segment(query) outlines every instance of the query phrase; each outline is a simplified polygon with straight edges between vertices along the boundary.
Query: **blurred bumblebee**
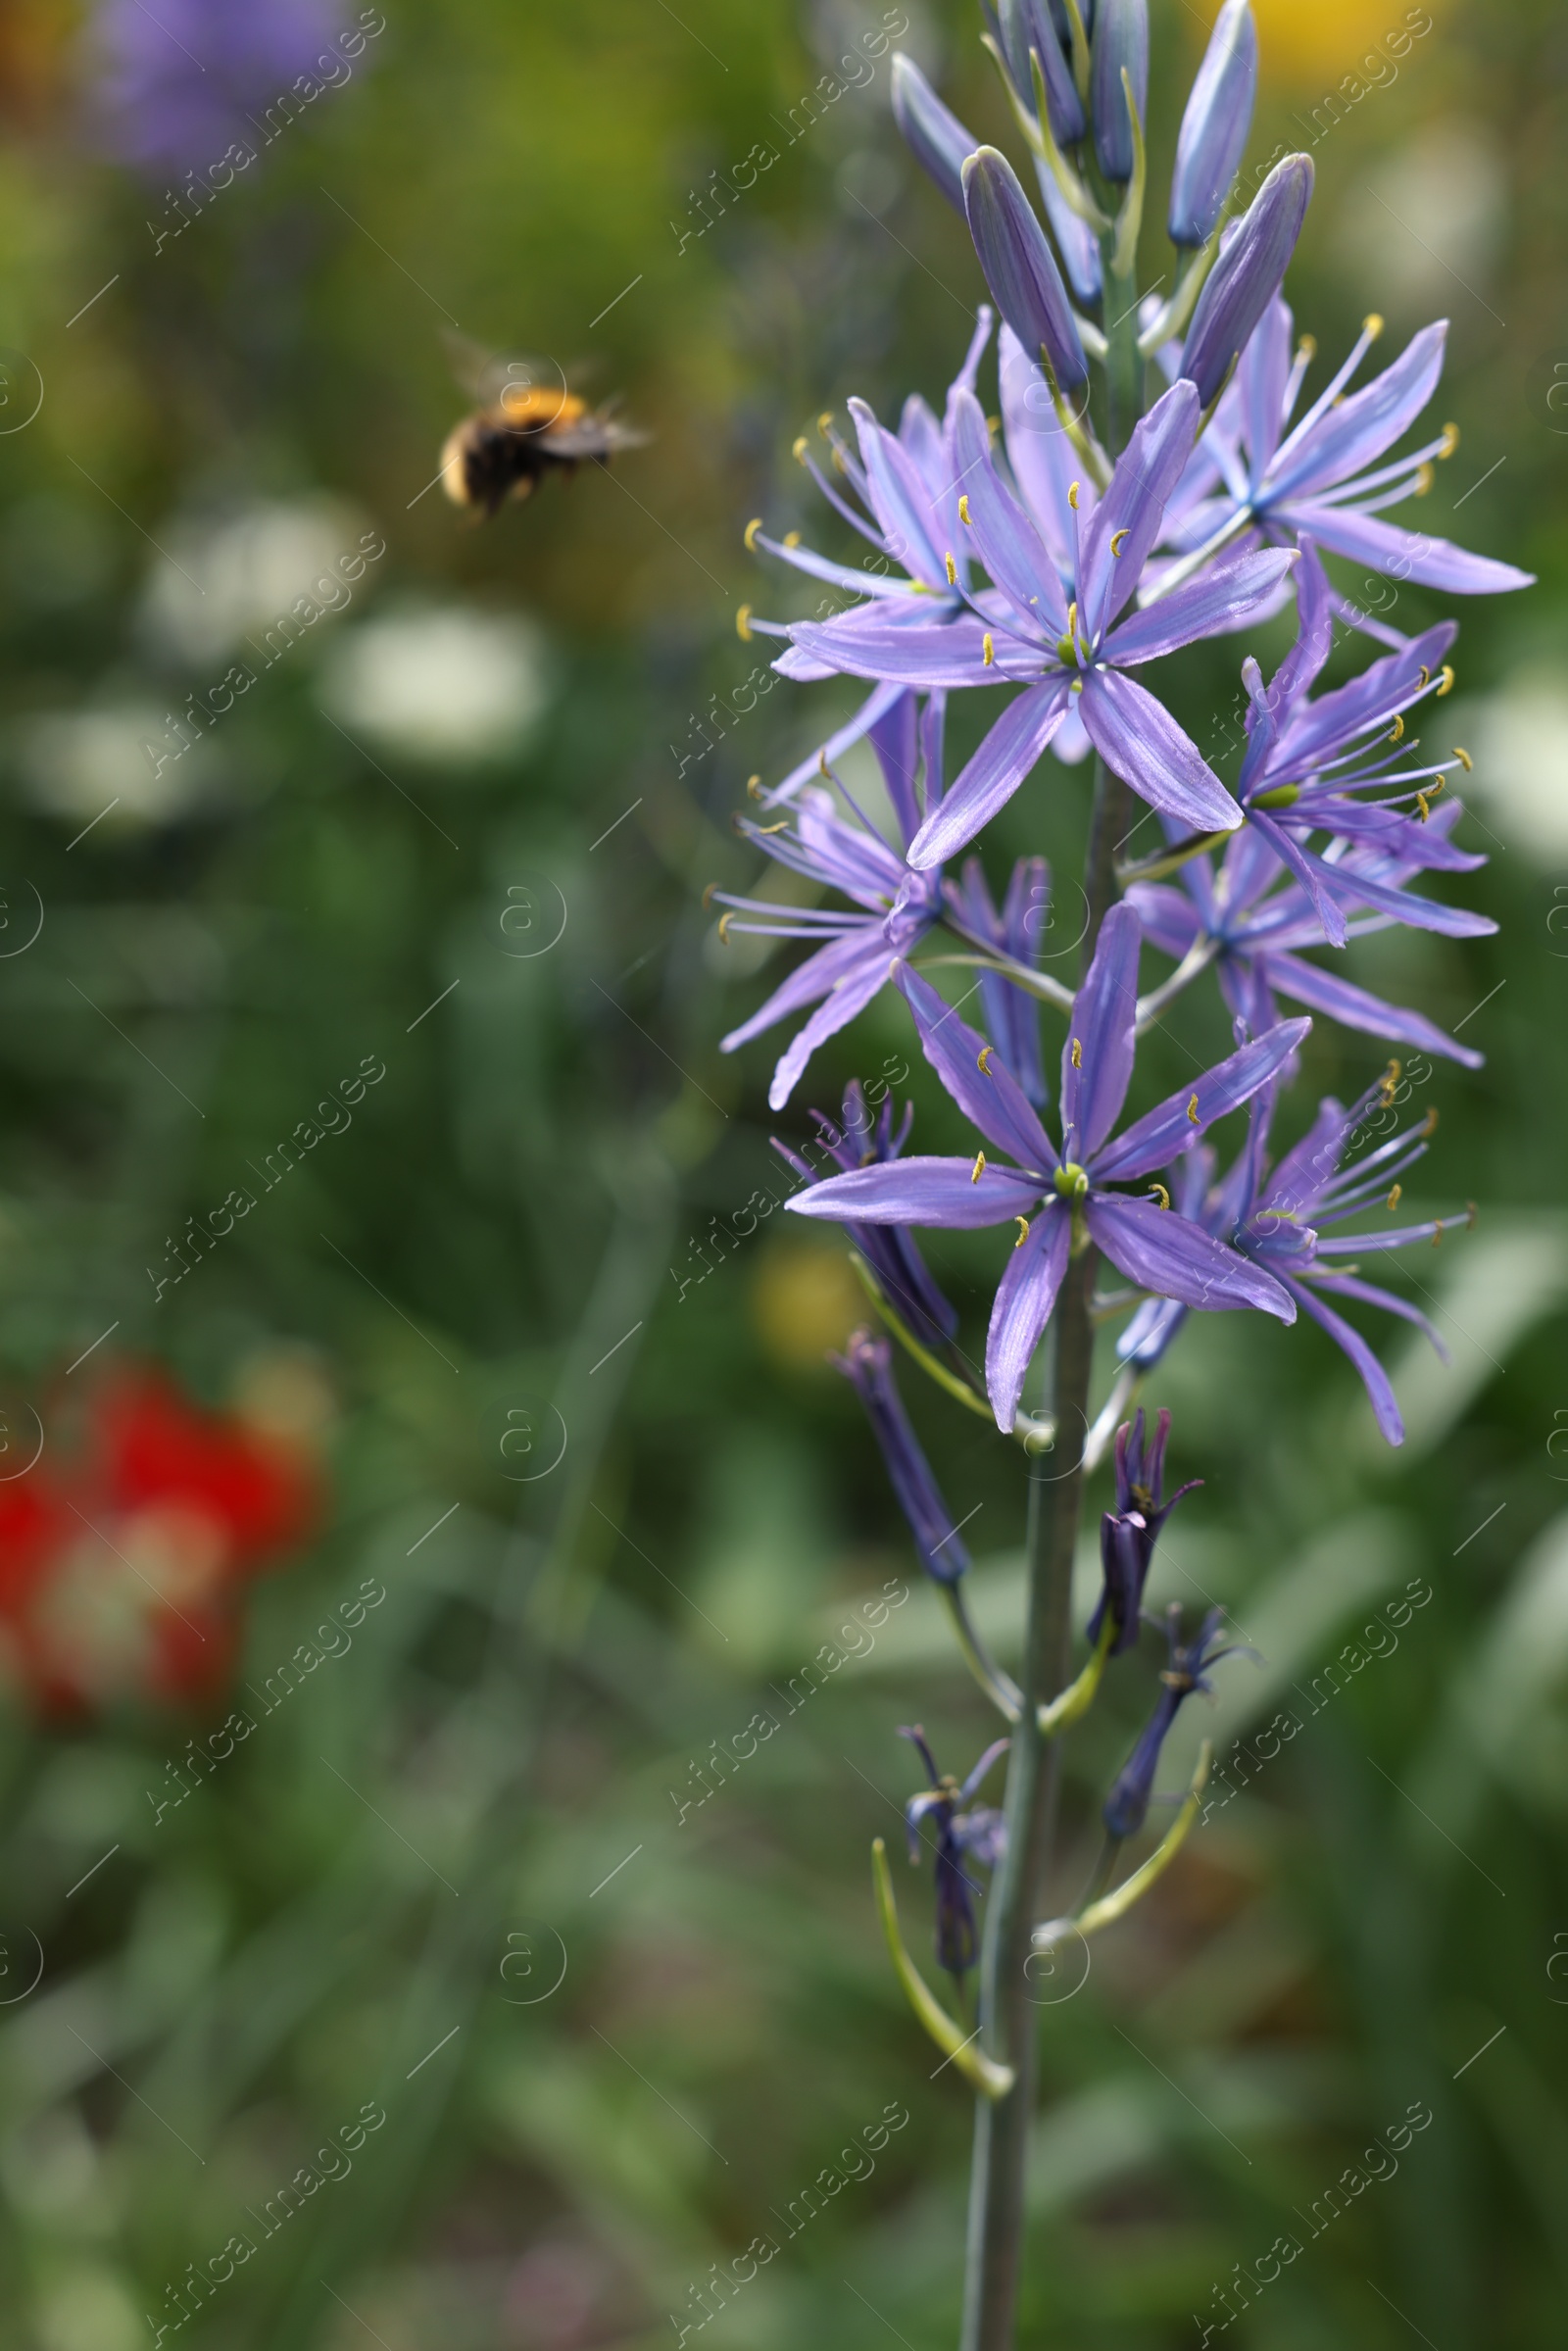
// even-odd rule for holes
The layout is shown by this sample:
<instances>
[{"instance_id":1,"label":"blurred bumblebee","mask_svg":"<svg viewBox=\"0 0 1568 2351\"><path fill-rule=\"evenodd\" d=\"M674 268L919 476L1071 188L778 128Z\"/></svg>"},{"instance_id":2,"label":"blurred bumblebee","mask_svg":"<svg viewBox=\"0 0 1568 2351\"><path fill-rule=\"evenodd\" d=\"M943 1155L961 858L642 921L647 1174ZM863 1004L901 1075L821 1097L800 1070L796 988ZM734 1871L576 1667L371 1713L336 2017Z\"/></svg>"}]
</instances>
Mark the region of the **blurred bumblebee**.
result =
<instances>
[{"instance_id":1,"label":"blurred bumblebee","mask_svg":"<svg viewBox=\"0 0 1568 2351\"><path fill-rule=\"evenodd\" d=\"M508 499L526 499L551 471L569 474L585 460L606 465L616 450L639 445L647 438L623 425L606 409L592 410L583 398L570 392L551 363L495 360L458 337L446 337L459 378L483 404L451 432L442 450L440 479L450 501L491 518Z\"/></svg>"}]
</instances>

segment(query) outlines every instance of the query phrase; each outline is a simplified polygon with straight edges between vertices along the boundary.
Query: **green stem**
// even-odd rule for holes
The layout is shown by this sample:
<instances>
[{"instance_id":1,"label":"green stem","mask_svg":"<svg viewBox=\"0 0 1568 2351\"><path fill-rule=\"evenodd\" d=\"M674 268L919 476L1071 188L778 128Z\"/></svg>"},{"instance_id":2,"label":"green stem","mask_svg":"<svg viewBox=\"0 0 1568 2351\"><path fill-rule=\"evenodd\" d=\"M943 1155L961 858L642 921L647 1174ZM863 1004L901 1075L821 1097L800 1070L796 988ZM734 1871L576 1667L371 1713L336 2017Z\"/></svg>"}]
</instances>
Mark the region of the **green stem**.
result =
<instances>
[{"instance_id":1,"label":"green stem","mask_svg":"<svg viewBox=\"0 0 1568 2351\"><path fill-rule=\"evenodd\" d=\"M1061 1740L1047 1735L1040 1717L1069 1683L1071 1647L1071 1585L1084 1481L1081 1445L1087 1430L1094 1345L1092 1306L1096 1253L1091 1246L1070 1261L1053 1320L1055 1337L1054 1409L1061 1440L1057 1455L1031 1462L1027 1537L1029 1590L1021 1714L1012 1735L1005 1804L1006 1844L990 1890L981 1978L983 2043L992 2063L1011 2069L1012 2085L1004 2096L978 2100L971 2188L962 2351L1011 2351L1023 2234L1028 2141L1033 2116L1037 2037L1027 1970L1054 1842ZM1127 793L1101 763L1098 768L1085 881L1091 918L1083 950L1086 969L1103 915L1116 898L1115 851L1125 827ZM1076 1454L1073 1466L1062 1470L1059 1458Z\"/></svg>"}]
</instances>

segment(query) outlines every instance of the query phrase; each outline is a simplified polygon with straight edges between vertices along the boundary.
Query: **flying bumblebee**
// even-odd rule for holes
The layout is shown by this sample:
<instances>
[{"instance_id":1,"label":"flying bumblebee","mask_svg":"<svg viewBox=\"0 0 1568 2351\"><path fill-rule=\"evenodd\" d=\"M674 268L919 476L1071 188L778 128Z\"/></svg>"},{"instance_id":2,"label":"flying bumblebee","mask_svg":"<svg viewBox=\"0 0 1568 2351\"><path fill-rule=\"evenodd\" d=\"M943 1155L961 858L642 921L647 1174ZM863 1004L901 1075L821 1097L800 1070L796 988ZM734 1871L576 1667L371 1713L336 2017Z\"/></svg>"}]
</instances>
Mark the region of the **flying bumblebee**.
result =
<instances>
[{"instance_id":1,"label":"flying bumblebee","mask_svg":"<svg viewBox=\"0 0 1568 2351\"><path fill-rule=\"evenodd\" d=\"M549 362L493 359L464 339L446 337L458 376L482 404L449 434L442 451L440 480L450 501L491 519L509 498L526 499L552 470L569 474L585 460L606 465L615 450L640 445L645 437L620 423L607 409L592 410L584 399L568 390L559 368Z\"/></svg>"}]
</instances>

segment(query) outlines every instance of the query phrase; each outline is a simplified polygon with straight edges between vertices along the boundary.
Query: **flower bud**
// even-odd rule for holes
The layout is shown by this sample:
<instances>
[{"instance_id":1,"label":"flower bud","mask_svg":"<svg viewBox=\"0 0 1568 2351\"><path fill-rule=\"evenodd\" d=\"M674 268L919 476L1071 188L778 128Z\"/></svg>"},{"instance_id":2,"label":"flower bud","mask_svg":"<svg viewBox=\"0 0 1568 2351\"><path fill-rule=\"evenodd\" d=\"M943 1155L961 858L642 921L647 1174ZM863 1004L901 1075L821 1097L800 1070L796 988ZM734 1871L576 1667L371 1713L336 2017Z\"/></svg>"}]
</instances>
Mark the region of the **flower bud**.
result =
<instances>
[{"instance_id":1,"label":"flower bud","mask_svg":"<svg viewBox=\"0 0 1568 2351\"><path fill-rule=\"evenodd\" d=\"M1235 362L1280 288L1297 243L1313 187L1314 170L1310 157L1295 153L1275 168L1227 244L1203 287L1184 348L1180 371L1196 385L1205 410L1217 398Z\"/></svg>"},{"instance_id":2,"label":"flower bud","mask_svg":"<svg viewBox=\"0 0 1568 2351\"><path fill-rule=\"evenodd\" d=\"M1088 366L1063 283L1046 236L1010 164L997 149L985 145L965 162L962 178L966 215L980 264L1001 313L1030 357L1043 354L1062 394L1074 393L1088 381Z\"/></svg>"},{"instance_id":3,"label":"flower bud","mask_svg":"<svg viewBox=\"0 0 1568 2351\"><path fill-rule=\"evenodd\" d=\"M1102 0L1093 46L1091 86L1096 149L1102 173L1113 183L1129 182L1134 170L1134 139L1121 74L1124 68L1129 74L1141 122L1147 116L1149 66L1148 0Z\"/></svg>"},{"instance_id":4,"label":"flower bud","mask_svg":"<svg viewBox=\"0 0 1568 2351\"><path fill-rule=\"evenodd\" d=\"M897 1497L927 1572L940 1583L954 1586L968 1569L970 1560L900 1396L892 1367L891 1342L860 1328L850 1336L845 1356L829 1358L852 1383L861 1397Z\"/></svg>"},{"instance_id":5,"label":"flower bud","mask_svg":"<svg viewBox=\"0 0 1568 2351\"><path fill-rule=\"evenodd\" d=\"M1000 0L1000 19L1003 51L1014 88L1031 114L1036 106L1030 51L1039 55L1044 75L1051 131L1058 147L1065 148L1082 140L1087 126L1083 107L1054 25L1043 0Z\"/></svg>"},{"instance_id":6,"label":"flower bud","mask_svg":"<svg viewBox=\"0 0 1568 2351\"><path fill-rule=\"evenodd\" d=\"M1224 0L1205 55L1195 81L1181 126L1170 195L1169 234L1175 245L1196 248L1204 244L1213 231L1245 149L1251 122L1257 83L1257 35L1249 0Z\"/></svg>"},{"instance_id":7,"label":"flower bud","mask_svg":"<svg viewBox=\"0 0 1568 2351\"><path fill-rule=\"evenodd\" d=\"M915 158L953 207L962 216L965 204L961 176L963 162L980 144L936 94L916 65L902 52L895 52L892 65L892 109L901 131Z\"/></svg>"}]
</instances>

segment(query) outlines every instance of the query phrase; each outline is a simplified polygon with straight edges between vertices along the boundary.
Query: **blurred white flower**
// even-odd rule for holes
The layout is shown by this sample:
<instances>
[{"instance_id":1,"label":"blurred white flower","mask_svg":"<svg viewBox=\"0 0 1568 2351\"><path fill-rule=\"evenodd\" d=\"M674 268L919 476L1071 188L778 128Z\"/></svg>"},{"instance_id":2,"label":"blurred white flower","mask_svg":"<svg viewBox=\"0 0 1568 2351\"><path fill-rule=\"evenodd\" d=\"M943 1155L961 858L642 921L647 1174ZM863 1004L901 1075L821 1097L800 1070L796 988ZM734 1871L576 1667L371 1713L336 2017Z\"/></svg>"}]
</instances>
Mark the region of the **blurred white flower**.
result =
<instances>
[{"instance_id":1,"label":"blurred white flower","mask_svg":"<svg viewBox=\"0 0 1568 2351\"><path fill-rule=\"evenodd\" d=\"M1380 307L1414 310L1435 306L1455 318L1492 272L1506 226L1507 170L1494 145L1467 122L1451 120L1433 124L1368 173L1351 173L1356 184L1340 217L1338 238L1341 249Z\"/></svg>"},{"instance_id":2,"label":"blurred white flower","mask_svg":"<svg viewBox=\"0 0 1568 2351\"><path fill-rule=\"evenodd\" d=\"M1466 797L1477 799L1509 847L1521 847L1558 867L1568 863L1568 671L1546 667L1517 671L1495 695L1466 703L1454 712L1453 733L1463 741L1475 761L1475 774L1464 781Z\"/></svg>"},{"instance_id":3,"label":"blurred white flower","mask_svg":"<svg viewBox=\"0 0 1568 2351\"><path fill-rule=\"evenodd\" d=\"M482 761L516 749L532 729L549 700L544 645L538 630L518 616L489 613L469 608L431 606L386 614L344 633L330 652L323 681L328 710L351 732L368 732L389 747L436 763Z\"/></svg>"},{"instance_id":4,"label":"blurred white flower","mask_svg":"<svg viewBox=\"0 0 1568 2351\"><path fill-rule=\"evenodd\" d=\"M356 510L333 498L261 502L236 514L180 524L161 533L172 559L155 564L144 597L144 625L155 649L194 663L219 659L277 620L302 594L326 607L346 602L338 568L345 558L358 558L365 519Z\"/></svg>"},{"instance_id":5,"label":"blurred white flower","mask_svg":"<svg viewBox=\"0 0 1568 2351\"><path fill-rule=\"evenodd\" d=\"M169 727L169 713L150 704L128 702L100 709L40 714L23 724L18 767L25 796L43 812L78 822L104 815L106 833L128 822L159 823L174 819L210 798L213 779L200 741L175 758L180 737Z\"/></svg>"}]
</instances>

